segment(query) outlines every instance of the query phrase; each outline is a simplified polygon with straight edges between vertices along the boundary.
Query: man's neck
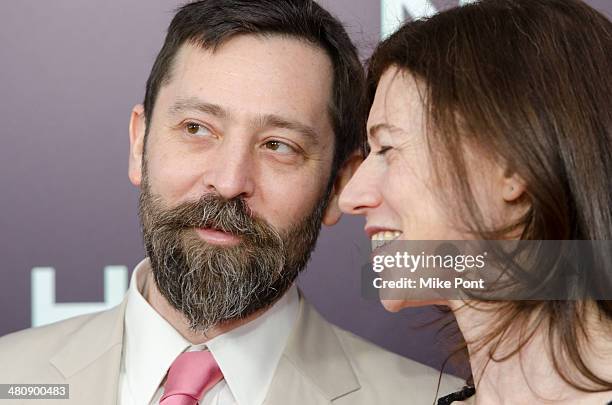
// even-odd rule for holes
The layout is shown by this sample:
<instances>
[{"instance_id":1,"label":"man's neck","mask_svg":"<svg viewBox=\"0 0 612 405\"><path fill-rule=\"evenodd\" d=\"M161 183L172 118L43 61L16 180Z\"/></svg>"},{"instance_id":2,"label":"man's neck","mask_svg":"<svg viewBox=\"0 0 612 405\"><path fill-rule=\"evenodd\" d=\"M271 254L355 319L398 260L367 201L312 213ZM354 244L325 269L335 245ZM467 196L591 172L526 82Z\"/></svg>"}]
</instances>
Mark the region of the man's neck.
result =
<instances>
[{"instance_id":1,"label":"man's neck","mask_svg":"<svg viewBox=\"0 0 612 405\"><path fill-rule=\"evenodd\" d=\"M150 271L146 276L143 292L143 296L148 303L175 329L187 340L194 345L202 344L218 336L237 328L254 320L266 312L269 307L260 310L244 318L226 322L220 325L214 326L205 333L193 331L189 326L189 323L186 317L179 311L174 308L161 293L158 289Z\"/></svg>"},{"instance_id":2,"label":"man's neck","mask_svg":"<svg viewBox=\"0 0 612 405\"><path fill-rule=\"evenodd\" d=\"M476 390L476 404L519 404L548 403L545 399L552 400L556 404L604 404L611 399L612 392L600 393L583 393L564 381L555 368L548 339L548 330L543 326L539 327L531 339L520 351L504 361L495 361L490 359L490 352L498 341L494 340L483 347L479 347L480 339L491 331L499 317L495 312L474 308L459 301L451 301L450 305L456 317L457 321L467 343ZM612 362L612 343L610 339L611 325L595 316L585 322L587 330L592 333L588 344L583 354L583 358L595 374L607 380L612 380L612 371L609 367ZM518 323L510 328L494 355L497 359L513 351L517 347L519 327ZM558 349L555 354L560 361L559 366L571 378L583 382L587 381L579 375L575 366L570 361L566 363Z\"/></svg>"}]
</instances>

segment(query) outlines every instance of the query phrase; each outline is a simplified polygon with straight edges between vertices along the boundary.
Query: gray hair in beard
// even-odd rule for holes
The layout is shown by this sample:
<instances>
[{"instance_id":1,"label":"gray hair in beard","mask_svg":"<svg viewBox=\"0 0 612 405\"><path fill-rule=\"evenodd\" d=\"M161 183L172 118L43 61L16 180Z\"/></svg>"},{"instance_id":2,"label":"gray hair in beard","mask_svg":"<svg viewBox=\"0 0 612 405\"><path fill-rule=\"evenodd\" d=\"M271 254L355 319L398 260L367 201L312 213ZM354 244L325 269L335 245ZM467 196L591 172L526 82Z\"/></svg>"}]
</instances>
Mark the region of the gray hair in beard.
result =
<instances>
[{"instance_id":1,"label":"gray hair in beard","mask_svg":"<svg viewBox=\"0 0 612 405\"><path fill-rule=\"evenodd\" d=\"M150 259L153 274L158 289L171 305L186 317L192 330L206 334L213 327L228 321L243 318L271 305L286 292L306 265L315 246L329 194L331 190L329 186L314 210L299 223L280 233L265 221L254 216L242 198L226 200L215 194L206 194L196 201L184 202L173 208L165 207L160 197L151 194L145 175L139 201L139 212L145 248ZM239 236L241 240L236 246L218 246L209 244L200 238L194 230L199 227L214 228Z\"/></svg>"}]
</instances>

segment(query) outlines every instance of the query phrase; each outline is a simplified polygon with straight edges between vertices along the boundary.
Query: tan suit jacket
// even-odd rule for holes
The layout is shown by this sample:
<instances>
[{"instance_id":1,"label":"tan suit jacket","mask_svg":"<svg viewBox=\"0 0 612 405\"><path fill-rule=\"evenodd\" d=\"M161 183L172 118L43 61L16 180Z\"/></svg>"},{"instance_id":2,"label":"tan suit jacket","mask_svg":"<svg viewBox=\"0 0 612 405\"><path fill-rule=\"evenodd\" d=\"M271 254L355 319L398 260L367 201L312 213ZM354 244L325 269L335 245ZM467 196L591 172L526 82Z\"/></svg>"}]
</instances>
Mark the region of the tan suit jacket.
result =
<instances>
[{"instance_id":1,"label":"tan suit jacket","mask_svg":"<svg viewBox=\"0 0 612 405\"><path fill-rule=\"evenodd\" d=\"M421 364L384 350L350 333L330 324L319 315L314 308L301 298L298 320L280 360L265 401L264 405L392 405L433 404L439 372ZM118 306L106 311L76 317L49 325L13 333L0 338L0 383L69 384L70 400L23 400L0 402L15 405L31 404L92 405L112 405L117 403L118 381L121 362L124 314L127 298ZM457 378L444 375L439 396L458 390L463 385Z\"/></svg>"}]
</instances>

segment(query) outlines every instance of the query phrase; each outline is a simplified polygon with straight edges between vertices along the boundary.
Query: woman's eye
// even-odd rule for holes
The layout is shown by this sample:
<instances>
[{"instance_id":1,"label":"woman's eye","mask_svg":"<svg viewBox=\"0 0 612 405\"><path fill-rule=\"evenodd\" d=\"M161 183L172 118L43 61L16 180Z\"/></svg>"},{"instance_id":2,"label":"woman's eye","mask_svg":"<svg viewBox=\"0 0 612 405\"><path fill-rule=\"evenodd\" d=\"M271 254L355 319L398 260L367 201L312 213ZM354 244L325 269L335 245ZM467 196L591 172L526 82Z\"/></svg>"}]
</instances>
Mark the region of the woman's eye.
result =
<instances>
[{"instance_id":1,"label":"woman's eye","mask_svg":"<svg viewBox=\"0 0 612 405\"><path fill-rule=\"evenodd\" d=\"M210 135L211 133L206 127L200 124L192 122L188 122L186 125L186 130L190 135L199 136L199 137L204 136Z\"/></svg>"},{"instance_id":2,"label":"woman's eye","mask_svg":"<svg viewBox=\"0 0 612 405\"><path fill-rule=\"evenodd\" d=\"M376 152L378 156L379 155L385 155L388 151L392 149L392 147L390 146L383 146Z\"/></svg>"},{"instance_id":3,"label":"woman's eye","mask_svg":"<svg viewBox=\"0 0 612 405\"><path fill-rule=\"evenodd\" d=\"M294 153L294 149L290 146L282 142L278 141L269 141L265 143L265 147L270 150L281 153L285 154Z\"/></svg>"}]
</instances>

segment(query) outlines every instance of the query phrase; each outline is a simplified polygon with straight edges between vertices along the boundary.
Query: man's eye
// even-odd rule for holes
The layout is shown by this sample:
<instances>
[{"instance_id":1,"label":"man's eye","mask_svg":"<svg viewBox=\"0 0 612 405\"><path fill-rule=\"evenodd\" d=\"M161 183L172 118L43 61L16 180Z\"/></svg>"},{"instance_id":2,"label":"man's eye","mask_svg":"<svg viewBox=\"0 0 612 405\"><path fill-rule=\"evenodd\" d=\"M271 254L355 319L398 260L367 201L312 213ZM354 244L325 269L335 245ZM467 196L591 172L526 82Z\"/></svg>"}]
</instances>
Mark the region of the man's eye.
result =
<instances>
[{"instance_id":1,"label":"man's eye","mask_svg":"<svg viewBox=\"0 0 612 405\"><path fill-rule=\"evenodd\" d=\"M210 135L211 132L204 126L200 124L192 122L188 122L185 127L187 131L190 135L199 136L205 136Z\"/></svg>"},{"instance_id":2,"label":"man's eye","mask_svg":"<svg viewBox=\"0 0 612 405\"><path fill-rule=\"evenodd\" d=\"M294 153L294 149L290 146L282 142L278 141L269 141L265 143L265 147L270 150L281 153L286 154Z\"/></svg>"}]
</instances>

